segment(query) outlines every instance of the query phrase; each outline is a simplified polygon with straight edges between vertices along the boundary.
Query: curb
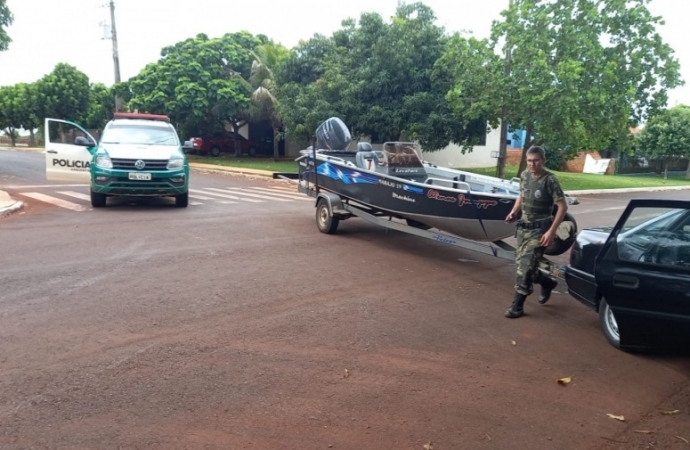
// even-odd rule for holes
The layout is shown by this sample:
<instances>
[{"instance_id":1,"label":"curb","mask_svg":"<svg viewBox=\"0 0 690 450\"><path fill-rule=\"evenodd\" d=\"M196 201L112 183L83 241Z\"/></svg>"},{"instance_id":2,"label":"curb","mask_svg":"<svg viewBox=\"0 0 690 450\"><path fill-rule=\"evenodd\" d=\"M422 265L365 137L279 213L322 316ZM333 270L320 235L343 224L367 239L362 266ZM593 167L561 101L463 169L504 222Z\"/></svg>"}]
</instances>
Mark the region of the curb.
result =
<instances>
[{"instance_id":1,"label":"curb","mask_svg":"<svg viewBox=\"0 0 690 450\"><path fill-rule=\"evenodd\" d=\"M24 207L24 203L21 201L14 201L14 203L13 203L8 206L4 207L0 207L0 217L4 217L8 216L13 213L20 210Z\"/></svg>"},{"instance_id":2,"label":"curb","mask_svg":"<svg viewBox=\"0 0 690 450\"><path fill-rule=\"evenodd\" d=\"M565 194L574 196L579 195L607 194L624 193L646 192L669 191L673 191L690 190L690 186L661 186L657 187L628 188L606 189L579 190L565 191Z\"/></svg>"},{"instance_id":3,"label":"curb","mask_svg":"<svg viewBox=\"0 0 690 450\"><path fill-rule=\"evenodd\" d=\"M239 168L227 166L220 166L209 164L199 163L195 163L191 162L193 163L189 163L190 168L209 171L234 173L248 175L260 176L262 177L273 178L274 172L270 171L254 169Z\"/></svg>"}]
</instances>

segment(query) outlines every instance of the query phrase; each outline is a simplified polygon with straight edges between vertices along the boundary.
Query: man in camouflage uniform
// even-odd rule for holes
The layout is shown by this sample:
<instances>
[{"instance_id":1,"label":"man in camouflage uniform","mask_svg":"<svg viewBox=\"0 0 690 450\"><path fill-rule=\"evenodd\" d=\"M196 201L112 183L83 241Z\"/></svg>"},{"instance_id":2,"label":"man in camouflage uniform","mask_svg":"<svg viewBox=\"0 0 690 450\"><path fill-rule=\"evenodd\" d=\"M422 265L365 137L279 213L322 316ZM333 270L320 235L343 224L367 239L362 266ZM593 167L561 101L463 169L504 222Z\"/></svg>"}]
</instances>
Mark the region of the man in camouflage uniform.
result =
<instances>
[{"instance_id":1,"label":"man in camouflage uniform","mask_svg":"<svg viewBox=\"0 0 690 450\"><path fill-rule=\"evenodd\" d=\"M522 215L517 225L517 233L518 245L516 253L516 261L517 269L515 287L515 296L512 304L504 315L509 318L517 318L523 316L523 306L526 299L533 291L533 283L541 284L540 304L545 304L549 299L552 291L557 285L557 281L539 270L539 266L543 259L544 251L554 240L567 211L567 205L564 193L556 176L544 168L545 154L543 147L533 146L526 153L528 169L521 174L520 193L512 210L505 219L509 223L518 220L518 212L522 211ZM554 204L558 209L553 217Z\"/></svg>"}]
</instances>

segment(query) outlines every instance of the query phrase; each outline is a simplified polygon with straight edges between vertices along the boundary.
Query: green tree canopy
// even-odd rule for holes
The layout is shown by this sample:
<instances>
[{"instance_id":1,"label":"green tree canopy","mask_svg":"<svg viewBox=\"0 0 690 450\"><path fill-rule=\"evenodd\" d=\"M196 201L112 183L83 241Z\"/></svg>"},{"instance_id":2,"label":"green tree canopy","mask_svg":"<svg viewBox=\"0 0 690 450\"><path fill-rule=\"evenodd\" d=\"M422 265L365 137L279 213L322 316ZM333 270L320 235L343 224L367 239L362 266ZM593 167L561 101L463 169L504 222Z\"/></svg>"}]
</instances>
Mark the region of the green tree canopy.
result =
<instances>
[{"instance_id":1,"label":"green tree canopy","mask_svg":"<svg viewBox=\"0 0 690 450\"><path fill-rule=\"evenodd\" d=\"M89 129L99 129L103 128L107 121L111 119L115 111L115 95L112 89L100 83L90 84L89 99L89 105L86 117L82 124Z\"/></svg>"},{"instance_id":2,"label":"green tree canopy","mask_svg":"<svg viewBox=\"0 0 690 450\"><path fill-rule=\"evenodd\" d=\"M0 128L11 138L12 146L16 146L16 135L15 130L22 127L22 111L23 107L20 94L20 88L17 85L13 86L6 86L0 87Z\"/></svg>"},{"instance_id":3,"label":"green tree canopy","mask_svg":"<svg viewBox=\"0 0 690 450\"><path fill-rule=\"evenodd\" d=\"M130 92L123 98L129 98L128 107L133 110L168 114L174 122L182 123L182 128L207 127L223 130L229 122L237 134L246 117L250 102L251 91L246 87L246 80L250 77L254 50L267 41L265 37L255 37L246 32L239 32L212 39L202 34L163 49L160 61L148 65L125 85ZM236 155L239 151L239 140L236 135Z\"/></svg>"},{"instance_id":4,"label":"green tree canopy","mask_svg":"<svg viewBox=\"0 0 690 450\"><path fill-rule=\"evenodd\" d=\"M664 161L664 177L667 178L668 164L672 159L689 159L688 168L686 172L686 178L690 178L690 106L681 105L665 110L651 118L640 133L637 139L637 144L639 153L649 159L658 159Z\"/></svg>"},{"instance_id":5,"label":"green tree canopy","mask_svg":"<svg viewBox=\"0 0 690 450\"><path fill-rule=\"evenodd\" d=\"M6 28L10 26L13 22L13 16L6 4L6 0L0 0L0 51L6 50L11 42L11 39L7 33Z\"/></svg>"},{"instance_id":6,"label":"green tree canopy","mask_svg":"<svg viewBox=\"0 0 690 450\"><path fill-rule=\"evenodd\" d=\"M82 121L86 119L90 98L90 89L88 76L72 66L64 63L58 63L52 72L36 82L36 91L41 110L39 115L43 118L48 117L66 120Z\"/></svg>"},{"instance_id":7,"label":"green tree canopy","mask_svg":"<svg viewBox=\"0 0 690 450\"><path fill-rule=\"evenodd\" d=\"M663 22L647 10L648 0L514 0L510 8L502 13L504 19L493 24L491 41L482 48L458 40L448 52L471 49L484 66L454 70L453 85L448 95L454 112L461 112L477 94L484 92L484 100L466 113L469 118L486 113L493 121L501 117L501 107L506 106L506 119L512 127L526 129L525 149L536 142L552 148L566 148L572 151L609 148L612 141L624 141L630 126L642 121L666 104L668 90L681 85L678 61L674 58L672 49L663 42L655 28ZM511 50L510 73L500 77L506 63L495 60L486 52L490 49L496 52L501 48ZM487 88L486 78L478 77L475 70L487 75L492 85ZM524 152L520 170L524 170Z\"/></svg>"}]
</instances>

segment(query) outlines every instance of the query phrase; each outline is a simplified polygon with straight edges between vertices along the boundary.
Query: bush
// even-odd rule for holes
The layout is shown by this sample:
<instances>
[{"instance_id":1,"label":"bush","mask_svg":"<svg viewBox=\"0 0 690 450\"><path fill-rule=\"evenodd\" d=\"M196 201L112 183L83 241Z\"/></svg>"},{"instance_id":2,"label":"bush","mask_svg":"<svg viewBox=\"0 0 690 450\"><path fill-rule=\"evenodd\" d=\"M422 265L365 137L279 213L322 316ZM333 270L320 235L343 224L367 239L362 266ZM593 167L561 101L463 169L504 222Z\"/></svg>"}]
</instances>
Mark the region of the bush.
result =
<instances>
[{"instance_id":1,"label":"bush","mask_svg":"<svg viewBox=\"0 0 690 450\"><path fill-rule=\"evenodd\" d=\"M546 157L545 166L549 169L557 171L561 171L566 168L567 161L566 152L563 150L557 150L545 149L545 155Z\"/></svg>"}]
</instances>

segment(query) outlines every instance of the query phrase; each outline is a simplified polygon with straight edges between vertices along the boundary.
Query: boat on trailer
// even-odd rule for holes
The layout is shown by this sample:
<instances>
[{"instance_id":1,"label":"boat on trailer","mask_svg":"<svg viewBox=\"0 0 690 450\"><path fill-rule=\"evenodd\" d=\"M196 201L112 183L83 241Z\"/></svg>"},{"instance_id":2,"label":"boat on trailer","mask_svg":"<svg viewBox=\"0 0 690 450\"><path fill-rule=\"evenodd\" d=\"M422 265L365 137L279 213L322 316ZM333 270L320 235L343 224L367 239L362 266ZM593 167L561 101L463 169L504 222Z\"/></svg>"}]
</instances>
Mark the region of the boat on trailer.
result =
<instances>
[{"instance_id":1,"label":"boat on trailer","mask_svg":"<svg viewBox=\"0 0 690 450\"><path fill-rule=\"evenodd\" d=\"M383 226L498 256L514 257L514 249L501 240L515 235L516 226L504 222L519 194L519 179L508 180L434 165L423 161L419 145L409 142L385 142L380 150L374 150L368 142L359 142L356 151L347 150L350 142L349 133L341 120L332 118L322 124L317 131L317 146L306 150L296 160L299 166L298 190L316 199L318 230L330 234L335 233L340 221L355 216L360 217ZM546 250L549 255L561 254L571 246L572 238L565 241L558 240ZM575 222L569 214L567 220Z\"/></svg>"}]
</instances>

